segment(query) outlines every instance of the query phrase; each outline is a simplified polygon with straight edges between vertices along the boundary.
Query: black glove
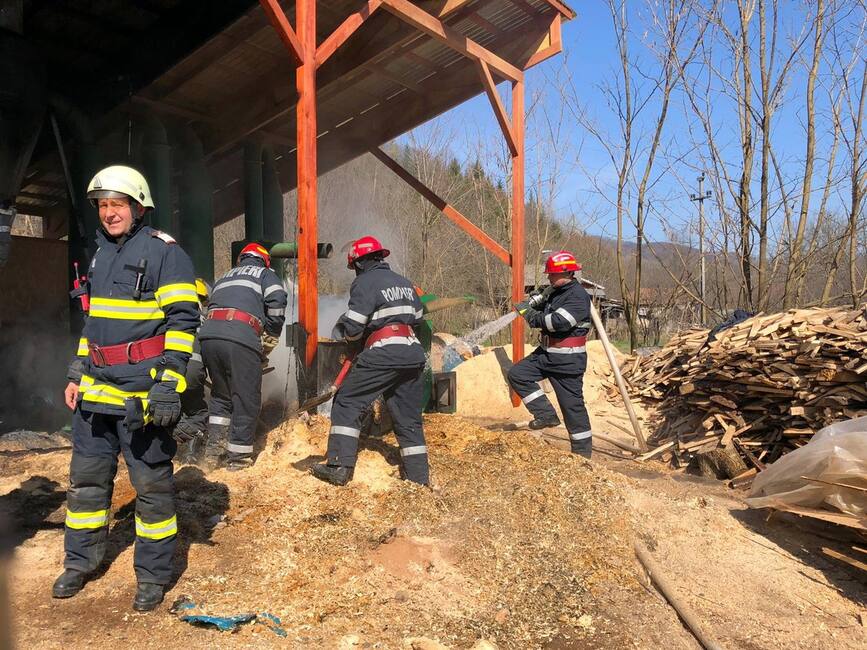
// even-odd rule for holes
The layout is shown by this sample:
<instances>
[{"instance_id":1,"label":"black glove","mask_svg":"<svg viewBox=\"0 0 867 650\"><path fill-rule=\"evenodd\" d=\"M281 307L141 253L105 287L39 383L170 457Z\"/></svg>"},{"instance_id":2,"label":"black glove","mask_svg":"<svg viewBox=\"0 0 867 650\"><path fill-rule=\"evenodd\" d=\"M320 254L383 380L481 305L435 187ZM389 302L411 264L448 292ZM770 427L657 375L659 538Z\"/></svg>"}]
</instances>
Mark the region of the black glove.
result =
<instances>
[{"instance_id":1,"label":"black glove","mask_svg":"<svg viewBox=\"0 0 867 650\"><path fill-rule=\"evenodd\" d=\"M527 311L533 309L529 301L522 301L514 305L514 309L518 312L519 315L524 316Z\"/></svg>"},{"instance_id":2,"label":"black glove","mask_svg":"<svg viewBox=\"0 0 867 650\"><path fill-rule=\"evenodd\" d=\"M126 414L123 421L128 432L133 436L144 428L144 412L141 398L137 397L134 397L124 400Z\"/></svg>"},{"instance_id":3,"label":"black glove","mask_svg":"<svg viewBox=\"0 0 867 650\"><path fill-rule=\"evenodd\" d=\"M178 443L183 444L195 439L204 438L204 433L199 426L198 426L188 418L184 417L176 424L172 432L173 436Z\"/></svg>"},{"instance_id":4,"label":"black glove","mask_svg":"<svg viewBox=\"0 0 867 650\"><path fill-rule=\"evenodd\" d=\"M161 427L170 427L179 420L181 413L181 404L180 395L175 389L174 382L157 382L151 388L148 394L149 405L148 409L154 424Z\"/></svg>"},{"instance_id":5,"label":"black glove","mask_svg":"<svg viewBox=\"0 0 867 650\"><path fill-rule=\"evenodd\" d=\"M331 332L331 339L338 341L342 341L345 337L345 333L342 324L338 322L333 328Z\"/></svg>"},{"instance_id":6,"label":"black glove","mask_svg":"<svg viewBox=\"0 0 867 650\"><path fill-rule=\"evenodd\" d=\"M80 384L81 379L85 369L85 363L86 357L77 357L71 361L68 367L67 374L67 379L73 383Z\"/></svg>"},{"instance_id":7,"label":"black glove","mask_svg":"<svg viewBox=\"0 0 867 650\"><path fill-rule=\"evenodd\" d=\"M547 302L554 290L553 286L549 285L542 290L538 289L533 291L529 296L528 302L530 307L537 310Z\"/></svg>"}]
</instances>

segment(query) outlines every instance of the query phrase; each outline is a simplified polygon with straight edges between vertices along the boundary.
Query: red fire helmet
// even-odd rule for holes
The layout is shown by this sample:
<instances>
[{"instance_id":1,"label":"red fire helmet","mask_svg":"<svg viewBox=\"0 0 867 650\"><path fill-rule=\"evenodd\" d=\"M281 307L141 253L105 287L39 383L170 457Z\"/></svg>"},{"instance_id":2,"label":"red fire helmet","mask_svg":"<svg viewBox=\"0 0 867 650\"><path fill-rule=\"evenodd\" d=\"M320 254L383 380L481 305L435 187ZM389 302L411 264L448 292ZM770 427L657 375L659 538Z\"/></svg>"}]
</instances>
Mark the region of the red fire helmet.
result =
<instances>
[{"instance_id":1,"label":"red fire helmet","mask_svg":"<svg viewBox=\"0 0 867 650\"><path fill-rule=\"evenodd\" d=\"M390 253L389 249L385 249L377 239L371 236L365 236L355 241L354 241L350 247L347 258L347 268L352 269L354 264L358 259L376 252L381 252L383 257L387 257Z\"/></svg>"},{"instance_id":2,"label":"red fire helmet","mask_svg":"<svg viewBox=\"0 0 867 650\"><path fill-rule=\"evenodd\" d=\"M580 271L582 267L573 255L567 251L560 251L549 256L545 264L545 274L555 273L572 272Z\"/></svg>"},{"instance_id":3,"label":"red fire helmet","mask_svg":"<svg viewBox=\"0 0 867 650\"><path fill-rule=\"evenodd\" d=\"M267 249L260 244L254 242L246 245L241 251L238 257L238 263L246 255L252 255L261 258L265 263L266 267L270 268L271 264L271 257Z\"/></svg>"}]
</instances>

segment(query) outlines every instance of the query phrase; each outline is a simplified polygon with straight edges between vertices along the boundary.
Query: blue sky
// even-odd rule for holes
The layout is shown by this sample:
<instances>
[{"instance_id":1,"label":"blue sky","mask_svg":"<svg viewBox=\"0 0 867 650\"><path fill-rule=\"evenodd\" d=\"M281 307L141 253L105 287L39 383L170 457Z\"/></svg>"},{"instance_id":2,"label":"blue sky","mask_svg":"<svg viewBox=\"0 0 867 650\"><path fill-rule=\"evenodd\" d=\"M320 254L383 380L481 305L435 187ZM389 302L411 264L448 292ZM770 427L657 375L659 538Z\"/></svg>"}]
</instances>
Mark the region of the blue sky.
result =
<instances>
[{"instance_id":1,"label":"blue sky","mask_svg":"<svg viewBox=\"0 0 867 650\"><path fill-rule=\"evenodd\" d=\"M612 206L615 169L600 141L578 122L572 110L566 110L558 88L567 77L575 90L582 113L603 133L616 135L620 127L601 87L619 77L616 41L607 3L601 0L572 3L579 16L563 25L564 54L527 71L527 101L539 94L541 103L528 118L528 187L537 176L556 171L559 181L553 204L561 217L568 220L571 214L589 233L615 235L615 213ZM661 146L663 153L656 165L647 227L650 239L688 238L696 222L696 206L689 201L706 152L698 123L683 91L674 91ZM812 53L812 34L807 39L793 70L773 122L772 141L789 193L789 204L798 204L805 143L804 119L805 65ZM417 130L413 136L422 140L434 132L449 134L451 152L460 160L471 161L481 139L495 147L500 133L486 98L481 95ZM717 141L730 172L740 175L739 134L733 100L722 92L722 80L711 77L711 93L720 100L714 102L714 126ZM816 208L827 168L829 94L826 87L831 79L823 62L816 91L817 119L817 153L812 208ZM629 3L631 33L629 44L632 56L651 73L656 69L648 48L647 3L637 0ZM799 36L813 5L799 2L783 2L779 22L781 58L789 53L786 37ZM863 45L861 29L864 11L853 1L837 18L850 45ZM560 125L560 145L555 153L540 145L538 135L550 121ZM650 101L635 128L649 141L649 129L658 112L659 102ZM842 185L830 196L829 207L844 211L848 188ZM717 218L716 197L705 204L708 220ZM731 65L720 49L716 49L714 62L724 68ZM738 22L733 2L729 4L726 24ZM779 230L782 226L782 209L777 205L774 222ZM501 95L508 104L508 86L500 84ZM697 27L685 35L685 43L696 37ZM636 83L639 95L647 92L647 84ZM639 154L637 174L643 169L644 156ZM634 228L627 224L626 237L634 238ZM756 134L757 164L761 137ZM692 66L692 73L701 74L702 66ZM843 164L843 150L838 153L837 165ZM753 199L759 200L757 184ZM758 181L758 166L753 174ZM634 200L629 209L634 214Z\"/></svg>"}]
</instances>

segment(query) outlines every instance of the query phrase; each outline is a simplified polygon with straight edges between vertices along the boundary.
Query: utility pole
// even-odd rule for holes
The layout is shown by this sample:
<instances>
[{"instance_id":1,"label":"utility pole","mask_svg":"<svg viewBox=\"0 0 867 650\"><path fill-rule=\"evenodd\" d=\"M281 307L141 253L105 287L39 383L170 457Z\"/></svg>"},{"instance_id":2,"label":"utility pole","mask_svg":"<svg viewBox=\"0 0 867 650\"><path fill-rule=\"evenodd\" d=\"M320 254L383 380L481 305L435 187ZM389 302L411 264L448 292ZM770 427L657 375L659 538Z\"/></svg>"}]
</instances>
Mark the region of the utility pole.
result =
<instances>
[{"instance_id":1,"label":"utility pole","mask_svg":"<svg viewBox=\"0 0 867 650\"><path fill-rule=\"evenodd\" d=\"M704 217L703 204L705 200L711 198L712 194L711 191L703 191L703 184L705 179L705 175L703 172L698 178L698 194L690 194L690 200L694 202L698 202L699 210L699 243L700 265L700 296L701 300L700 311L701 324L704 326L707 322L706 301L706 277L704 247Z\"/></svg>"}]
</instances>

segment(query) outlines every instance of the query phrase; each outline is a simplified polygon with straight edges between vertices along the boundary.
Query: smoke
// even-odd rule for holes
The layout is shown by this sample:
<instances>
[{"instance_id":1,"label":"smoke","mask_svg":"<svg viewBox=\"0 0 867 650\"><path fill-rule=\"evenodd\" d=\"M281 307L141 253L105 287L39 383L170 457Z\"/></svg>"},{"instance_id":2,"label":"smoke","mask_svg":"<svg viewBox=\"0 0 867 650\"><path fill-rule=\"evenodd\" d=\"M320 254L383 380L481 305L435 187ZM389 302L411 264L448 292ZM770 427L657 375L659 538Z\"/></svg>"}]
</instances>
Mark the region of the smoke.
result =
<instances>
[{"instance_id":1,"label":"smoke","mask_svg":"<svg viewBox=\"0 0 867 650\"><path fill-rule=\"evenodd\" d=\"M298 357L295 350L286 345L286 328L284 327L278 346L270 353L267 366L275 368L263 376L262 394L264 403L278 404L284 407L291 406L298 401L297 379L297 369ZM348 293L341 296L325 295L319 296L318 317L320 338L330 336L331 331L339 318L347 309ZM290 280L285 281L289 298L289 304L286 314L286 322L288 326L297 321L297 306L298 298L296 285Z\"/></svg>"},{"instance_id":2,"label":"smoke","mask_svg":"<svg viewBox=\"0 0 867 650\"><path fill-rule=\"evenodd\" d=\"M69 422L70 413L63 403L63 391L67 383L66 374L68 364L75 354L75 345L65 327L53 324L42 325L30 324L26 326L4 325L0 330L0 349L4 350L0 358L0 375L4 378L3 389L0 393L0 434L20 428L39 430L55 430Z\"/></svg>"},{"instance_id":3,"label":"smoke","mask_svg":"<svg viewBox=\"0 0 867 650\"><path fill-rule=\"evenodd\" d=\"M319 241L332 243L335 251L332 258L319 260L319 295L318 313L320 337L328 337L339 316L347 310L349 288L356 275L346 268L346 256L350 242L366 235L376 236L391 253L387 261L396 271L406 274L407 244L399 224L403 215L395 213L394 197L388 188L394 185L383 182L382 176L392 174L370 155L363 156L320 177L318 196L318 217ZM289 407L297 401L297 357L294 350L287 348L284 331L281 335L280 343L270 356L268 365L276 368L263 377L263 402L275 402ZM286 283L289 294L289 305L286 316L287 325L297 321L297 286L287 277ZM297 192L287 193L284 204L288 214L297 213ZM287 223L287 236L291 239L295 224L291 218ZM294 277L295 268L289 267L289 276Z\"/></svg>"}]
</instances>

